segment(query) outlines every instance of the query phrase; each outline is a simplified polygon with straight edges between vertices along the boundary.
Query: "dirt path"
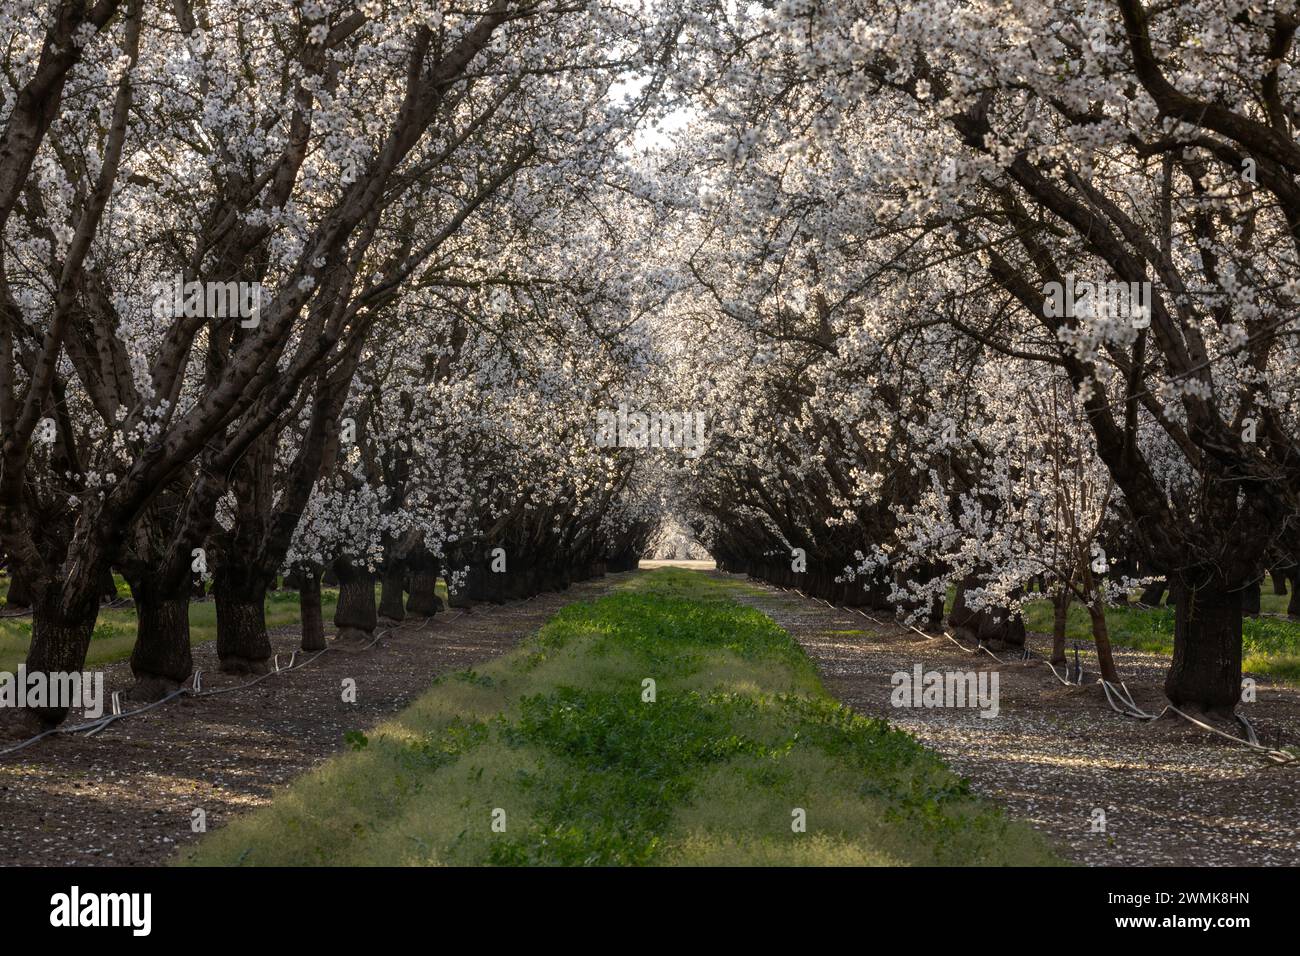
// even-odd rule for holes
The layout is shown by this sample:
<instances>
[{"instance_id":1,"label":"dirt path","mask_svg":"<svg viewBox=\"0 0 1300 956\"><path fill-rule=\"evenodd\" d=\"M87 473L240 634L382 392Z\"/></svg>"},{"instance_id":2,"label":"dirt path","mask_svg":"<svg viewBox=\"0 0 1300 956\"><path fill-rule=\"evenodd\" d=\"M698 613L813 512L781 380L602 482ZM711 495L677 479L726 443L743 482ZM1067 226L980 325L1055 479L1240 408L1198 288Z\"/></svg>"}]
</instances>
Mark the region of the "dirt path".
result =
<instances>
[{"instance_id":1,"label":"dirt path","mask_svg":"<svg viewBox=\"0 0 1300 956\"><path fill-rule=\"evenodd\" d=\"M1098 686L1068 687L1057 681L1040 658L1050 652L1050 638L1033 634L1029 643L1040 659L1029 663L999 664L986 655L969 655L944 638L929 640L892 624L877 625L853 612L765 586L760 594L736 594L737 599L764 611L796 637L816 664L829 691L861 714L885 717L943 755L957 772L970 778L973 790L1002 804L1010 814L1048 833L1067 858L1092 865L1300 865L1300 766L1266 767L1247 750L1177 720L1141 723L1118 716L1109 709ZM896 708L890 704L893 673L911 670L919 662L926 671L999 671L1000 715L982 719L975 710ZM1244 706L1265 745L1300 742L1300 690L1260 680L1257 702ZM1117 649L1116 662L1139 706L1156 713L1165 705L1160 688L1168 661L1156 655ZM1093 811L1105 811L1105 833L1092 832Z\"/></svg>"},{"instance_id":2,"label":"dirt path","mask_svg":"<svg viewBox=\"0 0 1300 956\"><path fill-rule=\"evenodd\" d=\"M1050 835L1066 857L1094 865L1300 865L1300 768L1265 768L1248 752L1180 722L1136 723L1111 713L1095 687L1062 687L1041 662L1007 664L965 653L943 638L931 640L776 588L734 595L769 615L797 638L817 665L828 690L862 714L885 717L943 755L979 792ZM118 723L93 738L59 736L0 760L0 842L4 864L140 865L162 863L192 838L191 812L202 807L211 829L268 800L273 790L339 750L347 730L369 728L410 703L436 675L474 666L511 648L564 605L610 592L626 575L613 575L523 603L444 614L391 632L367 652L326 654L310 666L225 696L180 700ZM891 676L920 663L925 670L998 671L1001 714L985 720L972 710L900 708L890 706ZM1300 690L1260 682L1258 701L1247 707L1265 744L1300 741ZM1165 659L1120 648L1116 660L1139 704L1157 710ZM194 649L206 689L238 683L216 671L215 646L209 642ZM105 671L109 691L129 685L129 669L124 662ZM296 630L287 628L271 638L284 660L297 644ZM340 682L349 677L357 681L358 703L342 703ZM1106 812L1106 832L1091 829L1096 807ZM1048 639L1031 635L1031 647L1041 655Z\"/></svg>"},{"instance_id":3,"label":"dirt path","mask_svg":"<svg viewBox=\"0 0 1300 956\"><path fill-rule=\"evenodd\" d=\"M209 698L179 698L155 710L114 723L96 737L54 736L0 760L0 863L7 865L157 865L166 862L179 846L197 838L190 827L192 810L204 809L209 830L221 826L235 814L267 802L275 786L284 784L342 748L347 730L367 729L408 705L436 676L474 666L507 651L566 604L608 593L627 575L612 575L511 605L475 607L470 613L452 611L393 630L367 651L326 653L308 666L233 693ZM195 647L195 667L202 669L204 690L243 682L218 672L214 641ZM296 626L273 633L272 642L284 665L299 641ZM106 694L130 685L130 667L124 662L105 669ZM341 689L344 677L356 680L357 703L343 703Z\"/></svg>"}]
</instances>

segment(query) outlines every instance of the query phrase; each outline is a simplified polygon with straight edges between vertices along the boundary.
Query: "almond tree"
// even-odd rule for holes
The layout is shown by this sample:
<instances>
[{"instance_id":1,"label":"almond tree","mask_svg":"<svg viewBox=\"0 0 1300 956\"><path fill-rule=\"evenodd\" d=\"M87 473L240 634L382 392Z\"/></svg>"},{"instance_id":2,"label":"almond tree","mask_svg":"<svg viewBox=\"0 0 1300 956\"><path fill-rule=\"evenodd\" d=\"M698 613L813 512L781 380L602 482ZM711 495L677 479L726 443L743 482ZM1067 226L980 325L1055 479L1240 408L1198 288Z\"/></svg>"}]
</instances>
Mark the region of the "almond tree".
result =
<instances>
[{"instance_id":1,"label":"almond tree","mask_svg":"<svg viewBox=\"0 0 1300 956\"><path fill-rule=\"evenodd\" d=\"M347 13L254 0L232 0L216 5L35 4L10 47L16 96L7 96L0 145L0 223L6 235L4 329L0 331L0 412L5 438L0 494L0 539L9 562L32 587L35 632L27 666L34 671L74 670L83 662L104 576L119 557L137 592L143 627L134 665L142 681L173 685L189 672L181 595L188 597L193 550L204 542L229 477L273 452L267 431L328 384L328 374L360 349L384 306L477 206L476 196L502 187L520 154L490 155L476 138L494 103L513 89L539 114L554 77L602 71L611 57L638 57L632 36L646 23L609 7L591 17L573 6L498 1L430 16L422 4L368 4ZM261 284L257 322L244 324L189 308L167 312L155 282L177 274L187 282ZM417 236L397 235L411 196L459 149L473 175L445 198L442 220ZM241 583L222 578L216 588L227 643L256 645L260 619ZM543 117L518 129L580 139L583 117L569 113L548 128Z\"/></svg>"},{"instance_id":2,"label":"almond tree","mask_svg":"<svg viewBox=\"0 0 1300 956\"><path fill-rule=\"evenodd\" d=\"M714 17L697 49L707 64L686 80L725 74L732 97L712 90L707 121L720 131L719 160L733 166L756 206L772 199L798 242L819 251L817 280L832 328L858 324L876 341L938 321L1002 355L1058 368L1080 398L1096 449L1133 519L1132 538L1145 565L1170 576L1176 597L1175 655L1164 689L1174 704L1228 712L1239 697L1242 592L1258 580L1271 553L1294 551L1300 452L1295 443L1294 330L1295 205L1290 101L1293 27L1285 13L1257 13L1210 1L1149 10L1138 4L939 3L926 6L870 1L790 6L752 16ZM1139 290L1137 308L1059 310L1054 300L1076 280ZM975 324L944 302L986 300ZM909 307L854 311L880 293ZM794 180L801 206L767 184Z\"/></svg>"}]
</instances>

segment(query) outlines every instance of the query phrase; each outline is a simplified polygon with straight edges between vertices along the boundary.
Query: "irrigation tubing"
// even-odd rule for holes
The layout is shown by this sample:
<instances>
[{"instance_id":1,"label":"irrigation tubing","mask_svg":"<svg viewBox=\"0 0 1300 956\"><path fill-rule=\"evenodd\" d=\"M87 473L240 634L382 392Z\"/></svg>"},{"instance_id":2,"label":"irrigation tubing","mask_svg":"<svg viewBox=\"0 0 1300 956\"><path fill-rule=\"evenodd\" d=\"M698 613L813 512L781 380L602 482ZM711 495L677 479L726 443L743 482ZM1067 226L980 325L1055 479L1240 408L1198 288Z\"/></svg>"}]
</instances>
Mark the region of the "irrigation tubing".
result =
<instances>
[{"instance_id":1,"label":"irrigation tubing","mask_svg":"<svg viewBox=\"0 0 1300 956\"><path fill-rule=\"evenodd\" d=\"M1110 709L1123 716L1148 722L1157 720L1171 712L1199 728L1251 749L1276 765L1294 764L1300 761L1295 755L1260 744L1254 727L1244 715L1234 713L1234 717L1243 727L1247 737L1238 737L1220 730L1184 712L1169 702L1158 714L1150 714L1136 704L1123 682L1117 683L1098 677ZM852 611L884 628L885 623L857 608L839 607L824 599L811 597L797 588L788 588L768 584L767 586L788 592L793 592L806 599L819 601L831 609ZM995 654L980 642L976 649L968 648L945 630L941 634L964 652L970 654L977 654L982 651L1004 664L1012 663ZM1062 677L1050 661L1045 661L1058 681L1067 686L1082 686L1082 668L1077 683ZM897 622L928 640L936 640L937 636L928 634L908 622ZM1030 656L1027 650L1025 660Z\"/></svg>"},{"instance_id":2,"label":"irrigation tubing","mask_svg":"<svg viewBox=\"0 0 1300 956\"><path fill-rule=\"evenodd\" d=\"M198 698L214 697L249 688L269 678L304 668L334 648L331 646L315 653L300 662L296 662L299 651L292 652L288 665L279 667L278 653L273 658L273 669L246 682L211 690L202 690L202 669L195 670L189 686L183 686L154 701L130 710L114 713L69 727L55 727L0 751L0 757L17 752L49 736L82 734L86 737L94 736L116 721L144 713L183 696ZM432 615L413 622L394 625L379 631L373 639L362 647L362 651L369 650L384 637L395 632L425 626L438 616ZM459 611L443 620L451 621L463 615L465 611Z\"/></svg>"},{"instance_id":3,"label":"irrigation tubing","mask_svg":"<svg viewBox=\"0 0 1300 956\"><path fill-rule=\"evenodd\" d=\"M8 610L0 611L0 620L30 618L34 614L31 608ZM133 598L119 598L100 605L100 610L114 610L134 606Z\"/></svg>"}]
</instances>

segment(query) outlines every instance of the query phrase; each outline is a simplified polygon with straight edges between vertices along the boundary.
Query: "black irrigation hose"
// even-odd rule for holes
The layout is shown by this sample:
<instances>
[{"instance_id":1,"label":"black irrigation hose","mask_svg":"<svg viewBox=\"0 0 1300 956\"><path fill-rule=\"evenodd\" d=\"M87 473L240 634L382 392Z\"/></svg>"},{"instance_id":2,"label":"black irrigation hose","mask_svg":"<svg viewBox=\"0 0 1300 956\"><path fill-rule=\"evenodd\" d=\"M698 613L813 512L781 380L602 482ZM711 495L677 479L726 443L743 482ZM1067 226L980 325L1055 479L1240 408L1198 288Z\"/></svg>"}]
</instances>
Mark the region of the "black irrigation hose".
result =
<instances>
[{"instance_id":1,"label":"black irrigation hose","mask_svg":"<svg viewBox=\"0 0 1300 956\"><path fill-rule=\"evenodd\" d=\"M115 721L143 713L181 696L200 697L212 697L251 687L270 677L307 666L333 647L327 647L300 663L295 663L297 650L292 653L288 667L278 668L278 655L275 655L276 668L252 680L244 683L209 691L201 690L201 670L196 670L191 679L191 686L179 688L160 699L132 710L113 714L71 727L56 727L0 751L0 757L19 751L49 736L84 732L85 737L93 736ZM416 624L399 624L380 631L373 639L360 650L368 650L388 634L411 627L421 627L437 617L432 615L423 618ZM516 603L525 604L540 596L539 591ZM130 603L122 599L105 605L110 608ZM465 614L463 609L444 620L453 620ZM22 615L9 615L14 617L30 615L30 611ZM628 572L611 572L617 575Z\"/></svg>"},{"instance_id":2,"label":"black irrigation hose","mask_svg":"<svg viewBox=\"0 0 1300 956\"><path fill-rule=\"evenodd\" d=\"M193 692L186 688L181 687L158 700L132 710L109 715L99 721L90 729L86 731L85 736L90 737L95 735L117 720L142 713L166 703L175 698L181 696L191 695Z\"/></svg>"},{"instance_id":3,"label":"black irrigation hose","mask_svg":"<svg viewBox=\"0 0 1300 956\"><path fill-rule=\"evenodd\" d=\"M24 610L4 611L0 611L0 620L28 618L32 617L33 613L32 609L29 608ZM112 610L130 606L134 606L134 601L129 598L119 598L112 601L105 603L100 606L100 610Z\"/></svg>"},{"instance_id":4,"label":"black irrigation hose","mask_svg":"<svg viewBox=\"0 0 1300 956\"><path fill-rule=\"evenodd\" d=\"M1294 764L1300 761L1294 754L1261 745L1253 727L1244 715L1234 712L1234 717L1244 726L1247 738L1239 738L1219 730L1185 713L1170 703L1158 714L1153 715L1145 712L1135 703L1123 683L1116 685L1099 677L1108 704L1116 713L1139 720L1152 721L1159 719L1167 712L1172 712L1198 727L1251 749L1276 765ZM996 655L981 643L976 649L967 648L945 630L942 634L965 653L977 654L982 650L1001 663L1009 663ZM1076 657L1075 672L1078 679L1073 683L1060 677L1051 661L1045 661L1056 678L1067 686L1082 686L1082 667L1078 662L1078 647L1076 643ZM838 608L824 599L813 598L796 588L787 588L762 582L768 586L788 592L792 591L807 600L819 600L833 609ZM856 608L845 608L883 627L888 625ZM905 622L905 626L928 640L938 639ZM1030 654L1027 649L1022 661L1029 659ZM1123 706L1116 706L1116 699Z\"/></svg>"},{"instance_id":5,"label":"black irrigation hose","mask_svg":"<svg viewBox=\"0 0 1300 956\"><path fill-rule=\"evenodd\" d=\"M50 730L46 731L18 744L0 751L0 757L16 752L48 736L63 733L69 731L64 731L59 728L55 728Z\"/></svg>"},{"instance_id":6,"label":"black irrigation hose","mask_svg":"<svg viewBox=\"0 0 1300 956\"><path fill-rule=\"evenodd\" d=\"M181 687L159 699L131 710L112 714L70 727L56 727L0 751L0 757L19 751L49 736L82 733L87 737L94 736L115 721L144 713L181 696L200 698L211 697L249 688L271 677L307 666L332 648L328 646L300 663L294 663L298 652L294 650L288 667L278 668L278 655L275 655L276 668L243 683L208 691L201 690L201 670L195 670L190 687ZM411 624L400 624L381 630L362 650L368 650L384 637L394 632L414 627L422 627L436 617L431 615ZM462 610L446 620L453 620L462 615Z\"/></svg>"}]
</instances>

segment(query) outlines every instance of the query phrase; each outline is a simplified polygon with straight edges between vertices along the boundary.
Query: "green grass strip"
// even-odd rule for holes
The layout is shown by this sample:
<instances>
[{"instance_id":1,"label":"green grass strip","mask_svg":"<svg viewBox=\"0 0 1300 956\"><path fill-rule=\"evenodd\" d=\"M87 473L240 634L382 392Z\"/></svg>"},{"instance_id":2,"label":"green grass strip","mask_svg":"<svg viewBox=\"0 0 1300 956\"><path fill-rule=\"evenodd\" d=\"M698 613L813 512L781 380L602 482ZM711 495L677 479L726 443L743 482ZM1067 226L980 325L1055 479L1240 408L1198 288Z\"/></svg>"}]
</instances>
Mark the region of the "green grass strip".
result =
<instances>
[{"instance_id":1,"label":"green grass strip","mask_svg":"<svg viewBox=\"0 0 1300 956\"><path fill-rule=\"evenodd\" d=\"M369 733L349 732L350 748L277 793L271 805L236 819L183 852L181 862L204 865L806 865L1047 864L1058 862L1038 834L981 800L931 752L884 721L860 717L827 696L803 650L767 616L731 600L728 592L745 585L721 583L694 572L666 568L630 580L614 596L567 606L520 648L480 669L445 677L398 717Z\"/></svg>"}]
</instances>

